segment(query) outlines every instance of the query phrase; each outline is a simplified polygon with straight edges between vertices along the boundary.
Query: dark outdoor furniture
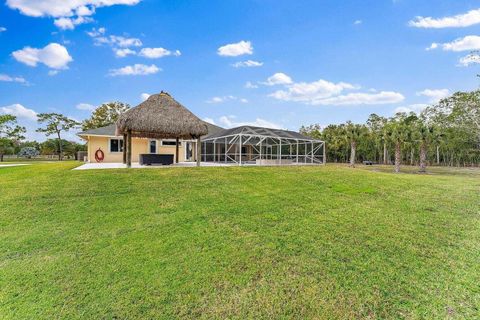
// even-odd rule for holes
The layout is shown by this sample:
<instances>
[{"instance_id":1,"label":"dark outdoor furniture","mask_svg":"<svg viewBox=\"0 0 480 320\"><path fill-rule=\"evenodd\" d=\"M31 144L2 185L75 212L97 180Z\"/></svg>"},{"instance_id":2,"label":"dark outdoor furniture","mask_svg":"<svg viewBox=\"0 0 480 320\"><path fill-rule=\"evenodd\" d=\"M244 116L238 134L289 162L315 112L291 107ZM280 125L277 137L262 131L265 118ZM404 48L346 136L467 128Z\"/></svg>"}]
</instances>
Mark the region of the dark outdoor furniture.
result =
<instances>
[{"instance_id":1,"label":"dark outdoor furniture","mask_svg":"<svg viewBox=\"0 0 480 320\"><path fill-rule=\"evenodd\" d=\"M140 154L139 159L140 165L150 165L154 164L167 165L172 165L174 162L174 155L172 154Z\"/></svg>"},{"instance_id":2,"label":"dark outdoor furniture","mask_svg":"<svg viewBox=\"0 0 480 320\"><path fill-rule=\"evenodd\" d=\"M366 165L374 165L374 162L370 161L363 161L363 164Z\"/></svg>"}]
</instances>

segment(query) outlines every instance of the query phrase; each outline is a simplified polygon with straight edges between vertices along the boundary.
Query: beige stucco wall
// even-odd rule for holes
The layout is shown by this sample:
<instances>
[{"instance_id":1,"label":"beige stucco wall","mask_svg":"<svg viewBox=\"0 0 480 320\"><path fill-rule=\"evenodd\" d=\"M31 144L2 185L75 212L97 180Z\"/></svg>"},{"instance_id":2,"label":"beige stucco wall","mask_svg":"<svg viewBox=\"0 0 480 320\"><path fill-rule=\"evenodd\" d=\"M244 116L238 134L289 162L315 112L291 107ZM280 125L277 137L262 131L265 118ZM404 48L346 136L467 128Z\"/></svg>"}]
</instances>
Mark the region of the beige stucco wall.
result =
<instances>
[{"instance_id":1,"label":"beige stucco wall","mask_svg":"<svg viewBox=\"0 0 480 320\"><path fill-rule=\"evenodd\" d=\"M105 156L103 162L112 163L121 163L123 160L123 152L109 152L109 139L116 139L112 137L94 136L88 136L88 162L96 162L95 157L95 153L99 148L103 151ZM137 138L132 138L132 162L139 162L139 155L149 153L149 139ZM162 146L160 140L157 140L157 154L173 154L175 159L176 147L174 146ZM186 144L183 140L179 149L179 162L185 161L185 148Z\"/></svg>"}]
</instances>

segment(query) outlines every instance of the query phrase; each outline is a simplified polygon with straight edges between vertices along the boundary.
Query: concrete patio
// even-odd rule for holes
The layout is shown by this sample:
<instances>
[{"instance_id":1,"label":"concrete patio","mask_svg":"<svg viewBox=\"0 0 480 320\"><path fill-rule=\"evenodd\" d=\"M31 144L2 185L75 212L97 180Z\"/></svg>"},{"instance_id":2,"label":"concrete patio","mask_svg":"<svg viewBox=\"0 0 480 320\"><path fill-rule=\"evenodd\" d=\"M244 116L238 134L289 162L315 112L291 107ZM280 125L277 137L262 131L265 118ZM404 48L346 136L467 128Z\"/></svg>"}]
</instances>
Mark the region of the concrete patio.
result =
<instances>
[{"instance_id":1,"label":"concrete patio","mask_svg":"<svg viewBox=\"0 0 480 320\"><path fill-rule=\"evenodd\" d=\"M86 163L82 165L73 169L74 170L112 169L127 168L126 164L120 163ZM137 162L133 162L131 168L140 169L150 169L163 168L186 167L196 167L196 162L181 162L176 164L170 165L155 165L147 166L141 165ZM235 164L214 163L206 162L202 162L200 166L209 167L215 167L234 166Z\"/></svg>"}]
</instances>

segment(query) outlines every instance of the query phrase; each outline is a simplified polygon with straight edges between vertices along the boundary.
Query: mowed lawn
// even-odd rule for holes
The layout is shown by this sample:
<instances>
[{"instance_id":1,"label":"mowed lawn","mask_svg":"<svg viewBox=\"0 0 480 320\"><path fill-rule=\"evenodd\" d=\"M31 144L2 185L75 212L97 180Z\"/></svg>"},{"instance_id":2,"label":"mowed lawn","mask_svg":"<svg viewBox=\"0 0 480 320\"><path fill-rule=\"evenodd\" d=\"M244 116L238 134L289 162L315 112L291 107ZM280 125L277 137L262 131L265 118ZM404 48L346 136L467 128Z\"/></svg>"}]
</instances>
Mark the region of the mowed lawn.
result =
<instances>
[{"instance_id":1,"label":"mowed lawn","mask_svg":"<svg viewBox=\"0 0 480 320\"><path fill-rule=\"evenodd\" d=\"M69 170L79 163L38 163L22 167L0 168L0 319L226 319L316 318L324 319L478 319L480 315L480 170L441 170L429 175L387 173L384 168L354 169L332 165L325 167L263 167L186 168L78 171Z\"/></svg>"}]
</instances>

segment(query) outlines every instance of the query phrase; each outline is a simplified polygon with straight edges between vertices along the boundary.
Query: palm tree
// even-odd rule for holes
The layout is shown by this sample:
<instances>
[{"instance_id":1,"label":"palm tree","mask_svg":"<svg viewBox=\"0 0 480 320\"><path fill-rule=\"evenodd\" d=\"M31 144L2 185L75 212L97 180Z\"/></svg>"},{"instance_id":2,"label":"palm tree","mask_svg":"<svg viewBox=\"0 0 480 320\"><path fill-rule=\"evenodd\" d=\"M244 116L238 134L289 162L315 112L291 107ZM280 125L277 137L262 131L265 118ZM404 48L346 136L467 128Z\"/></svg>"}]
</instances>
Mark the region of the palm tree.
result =
<instances>
[{"instance_id":1,"label":"palm tree","mask_svg":"<svg viewBox=\"0 0 480 320\"><path fill-rule=\"evenodd\" d=\"M360 139L366 134L367 130L365 126L363 125L358 124L354 124L350 121L348 121L345 126L344 131L345 129L345 137L350 144L351 153L350 154L350 166L354 168L355 166L356 154L357 144Z\"/></svg>"},{"instance_id":2,"label":"palm tree","mask_svg":"<svg viewBox=\"0 0 480 320\"><path fill-rule=\"evenodd\" d=\"M389 139L395 146L395 174L400 172L401 159L401 155L402 145L409 141L411 136L411 125L414 120L415 122L416 116L413 114L408 115L404 113L398 113L392 118L390 118L387 126Z\"/></svg>"}]
</instances>

